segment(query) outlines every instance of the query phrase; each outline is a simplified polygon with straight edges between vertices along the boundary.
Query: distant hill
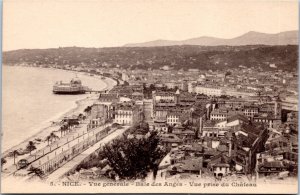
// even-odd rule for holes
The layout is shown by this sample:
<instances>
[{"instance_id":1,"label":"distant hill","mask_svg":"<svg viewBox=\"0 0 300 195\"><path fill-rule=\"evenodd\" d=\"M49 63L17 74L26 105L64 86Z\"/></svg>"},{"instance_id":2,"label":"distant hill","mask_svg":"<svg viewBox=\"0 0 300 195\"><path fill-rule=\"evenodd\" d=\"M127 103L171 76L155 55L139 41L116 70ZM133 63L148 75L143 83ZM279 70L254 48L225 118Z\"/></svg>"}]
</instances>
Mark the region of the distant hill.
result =
<instances>
[{"instance_id":1,"label":"distant hill","mask_svg":"<svg viewBox=\"0 0 300 195\"><path fill-rule=\"evenodd\" d=\"M260 33L260 32L251 31L243 35L230 39L225 39L205 36L201 37L184 40L180 41L164 40L158 40L147 42L141 43L137 43L127 44L123 47L153 47L162 46L185 45L193 45L212 46L229 45L227 46L248 45L298 45L298 31L288 31L275 34Z\"/></svg>"},{"instance_id":2,"label":"distant hill","mask_svg":"<svg viewBox=\"0 0 300 195\"><path fill-rule=\"evenodd\" d=\"M87 68L112 67L117 67L129 69L146 69L150 68L154 69L158 69L166 65L176 70L185 69L196 68L200 70L227 70L231 68L237 68L240 66L260 68L264 70L271 70L270 64L275 64L278 69L290 71L296 71L298 63L298 45L285 45L275 46L257 45L235 46L206 46L185 45L181 46L147 47L125 47L103 48L64 47L47 49L26 49L3 52L3 64L13 65L15 64L46 65L58 67L69 66Z\"/></svg>"}]
</instances>

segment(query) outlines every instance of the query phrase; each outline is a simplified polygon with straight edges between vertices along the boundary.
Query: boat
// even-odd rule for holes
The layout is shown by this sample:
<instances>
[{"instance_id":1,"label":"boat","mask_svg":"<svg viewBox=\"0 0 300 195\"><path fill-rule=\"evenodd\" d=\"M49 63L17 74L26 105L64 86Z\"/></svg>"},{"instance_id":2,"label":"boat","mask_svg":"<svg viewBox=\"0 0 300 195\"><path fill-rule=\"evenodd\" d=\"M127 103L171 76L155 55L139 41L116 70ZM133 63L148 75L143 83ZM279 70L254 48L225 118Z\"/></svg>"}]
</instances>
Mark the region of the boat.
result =
<instances>
[{"instance_id":1,"label":"boat","mask_svg":"<svg viewBox=\"0 0 300 195\"><path fill-rule=\"evenodd\" d=\"M56 82L53 87L53 93L56 94L83 94L87 92L91 91L87 86L83 86L81 80L77 78L73 78L69 83L65 83L61 81L60 82Z\"/></svg>"}]
</instances>

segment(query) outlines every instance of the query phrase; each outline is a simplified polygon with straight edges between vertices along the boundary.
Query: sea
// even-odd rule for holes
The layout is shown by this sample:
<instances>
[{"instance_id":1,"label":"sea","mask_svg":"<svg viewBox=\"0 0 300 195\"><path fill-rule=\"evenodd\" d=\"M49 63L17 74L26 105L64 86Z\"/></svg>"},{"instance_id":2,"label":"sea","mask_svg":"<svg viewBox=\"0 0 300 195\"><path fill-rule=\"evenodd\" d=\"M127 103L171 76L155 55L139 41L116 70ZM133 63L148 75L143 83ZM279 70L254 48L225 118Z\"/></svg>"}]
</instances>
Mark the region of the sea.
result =
<instances>
[{"instance_id":1,"label":"sea","mask_svg":"<svg viewBox=\"0 0 300 195\"><path fill-rule=\"evenodd\" d=\"M24 140L35 134L52 121L57 119L65 113L76 107L76 101L88 97L88 94L72 95L57 95L52 93L53 84L57 81L69 82L73 78L77 76L82 82L85 85L94 90L102 90L107 86L98 76L97 78L84 73L77 74L73 72L64 70L45 68L26 67L16 66L2 66L2 119L1 123L2 129L2 152L20 143Z\"/></svg>"}]
</instances>

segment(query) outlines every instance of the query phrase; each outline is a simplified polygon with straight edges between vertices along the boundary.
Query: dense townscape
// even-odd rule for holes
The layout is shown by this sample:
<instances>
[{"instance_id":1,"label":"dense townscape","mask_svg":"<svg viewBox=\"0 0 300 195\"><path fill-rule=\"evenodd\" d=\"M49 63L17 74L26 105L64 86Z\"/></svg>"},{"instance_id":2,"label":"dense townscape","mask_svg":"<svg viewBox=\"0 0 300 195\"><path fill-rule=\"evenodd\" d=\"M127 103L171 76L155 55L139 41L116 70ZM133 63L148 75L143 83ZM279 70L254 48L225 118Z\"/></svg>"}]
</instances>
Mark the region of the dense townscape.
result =
<instances>
[{"instance_id":1,"label":"dense townscape","mask_svg":"<svg viewBox=\"0 0 300 195\"><path fill-rule=\"evenodd\" d=\"M79 141L80 132L78 135L78 143L73 146L72 152L67 155L63 152L52 160L29 168L29 174L43 178L59 168L108 134L117 130L122 130L122 135L103 145L89 154L63 175L71 180L87 179L92 180L102 179L107 180L147 180L151 178L159 181L171 180L175 178L204 178L208 181L225 180L251 181L260 179L269 180L283 179L297 177L298 155L298 122L297 85L298 73L277 68L283 64L269 61L262 67L251 67L240 64L233 67L225 61L229 68L225 70L191 68L177 69L174 63L163 65L158 69L151 69L125 68L118 65L111 68L109 63L103 63L99 66L88 65L84 63L79 65L44 63L30 63L25 60L18 63L10 63L19 65L62 69L83 72L92 76L110 77L117 81L117 85L108 90L102 91L93 105L87 107L80 115L65 119L61 122L60 137L53 133L48 136L48 145L54 143L73 132L77 133L76 127L85 124L82 134L83 142ZM27 153L35 150L34 143L29 143L26 149ZM32 160L22 160L18 162L19 170L25 164ZM224 63L224 59L214 58L215 63ZM20 151L15 151L7 156L20 155ZM93 134L92 138L84 139L85 134ZM254 50L267 48L256 46ZM2 164L6 164L6 159L2 158ZM62 144L57 144L57 148L65 146ZM294 47L287 46L286 50ZM46 56L44 60L49 61Z\"/></svg>"},{"instance_id":2,"label":"dense townscape","mask_svg":"<svg viewBox=\"0 0 300 195\"><path fill-rule=\"evenodd\" d=\"M1 176L0 193L7 193L143 193L258 194L294 194L298 192L298 147L299 57L299 10L296 0L269 0L265 1L241 0L196 0L108 1L104 0L90 1L7 1L3 2L3 18L2 73Z\"/></svg>"},{"instance_id":3,"label":"dense townscape","mask_svg":"<svg viewBox=\"0 0 300 195\"><path fill-rule=\"evenodd\" d=\"M201 72L197 70L184 71L160 70L149 72L141 70L127 71L121 71L122 84L117 85L108 93L100 93L99 102L91 108L96 110L99 106L108 114L100 117L93 117L94 122L101 124L108 118L117 124L133 126L131 131L126 133L127 139L145 139L155 131L159 138L158 147L162 149L165 155L157 160L157 167L152 170L155 178L160 179L187 177L201 177L219 179L233 179L237 177L246 180L257 178L280 179L297 176L298 143L297 80L297 74L281 71L264 72L248 68L243 67L225 72L217 71ZM77 169L76 176L85 178L110 177L116 174L116 167L110 159L106 159L101 150L95 159L101 159L101 163L84 162ZM146 127L141 131L141 124ZM137 155L135 161L140 160ZM70 177L75 177L73 172ZM112 69L110 74L114 74Z\"/></svg>"}]
</instances>

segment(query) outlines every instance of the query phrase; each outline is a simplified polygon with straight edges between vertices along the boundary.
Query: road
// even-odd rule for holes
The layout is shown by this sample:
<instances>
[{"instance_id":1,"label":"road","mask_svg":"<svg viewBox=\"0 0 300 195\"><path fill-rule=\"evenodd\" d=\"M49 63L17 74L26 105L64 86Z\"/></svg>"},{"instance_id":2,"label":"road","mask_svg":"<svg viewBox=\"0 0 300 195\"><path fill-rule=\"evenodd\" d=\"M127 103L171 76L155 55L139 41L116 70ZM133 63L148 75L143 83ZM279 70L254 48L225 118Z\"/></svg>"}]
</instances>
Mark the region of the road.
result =
<instances>
[{"instance_id":1,"label":"road","mask_svg":"<svg viewBox=\"0 0 300 195\"><path fill-rule=\"evenodd\" d=\"M28 166L40 167L39 166L56 157L57 156L80 142L93 138L94 137L92 136L101 131L105 128L112 124L107 124L91 130L87 132L87 124L83 123L85 124L81 124L81 126L76 128L71 131L67 135L52 143L48 146L37 151L31 155L26 157L25 159L30 163L32 163ZM2 175L3 178L13 175L18 175L19 172L23 172L25 170L18 170L16 165L10 165L5 171Z\"/></svg>"},{"instance_id":2,"label":"road","mask_svg":"<svg viewBox=\"0 0 300 195\"><path fill-rule=\"evenodd\" d=\"M73 129L68 133L64 136L58 139L46 146L38 150L34 151L33 151L31 155L25 155L22 157L20 158L19 156L16 160L16 162L22 158L23 159L25 159L30 163L34 162L46 155L52 151L64 145L70 141L68 140L76 139L74 138L82 135L87 132L87 124L83 123L84 124L80 124L80 126ZM10 175L11 175L17 171L18 171L17 166L13 164L9 165L2 174L2 177L6 177Z\"/></svg>"},{"instance_id":3,"label":"road","mask_svg":"<svg viewBox=\"0 0 300 195\"><path fill-rule=\"evenodd\" d=\"M126 126L125 128L119 129L112 133L107 136L98 142L93 146L89 148L80 154L52 173L47 177L47 181L54 181L59 180L62 176L63 178L64 174L76 167L76 166L90 155L100 148L102 146L110 142L123 134L129 127L130 126Z\"/></svg>"}]
</instances>

